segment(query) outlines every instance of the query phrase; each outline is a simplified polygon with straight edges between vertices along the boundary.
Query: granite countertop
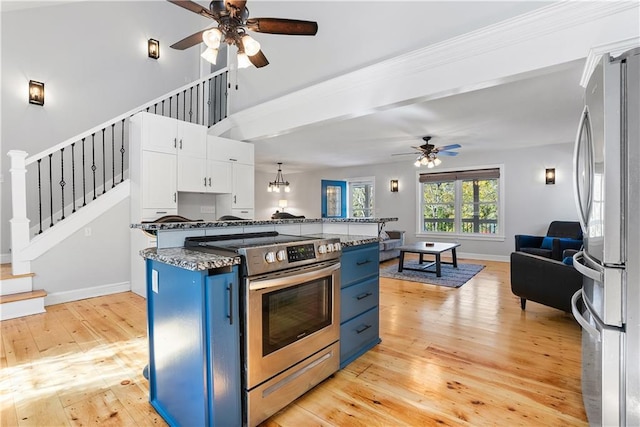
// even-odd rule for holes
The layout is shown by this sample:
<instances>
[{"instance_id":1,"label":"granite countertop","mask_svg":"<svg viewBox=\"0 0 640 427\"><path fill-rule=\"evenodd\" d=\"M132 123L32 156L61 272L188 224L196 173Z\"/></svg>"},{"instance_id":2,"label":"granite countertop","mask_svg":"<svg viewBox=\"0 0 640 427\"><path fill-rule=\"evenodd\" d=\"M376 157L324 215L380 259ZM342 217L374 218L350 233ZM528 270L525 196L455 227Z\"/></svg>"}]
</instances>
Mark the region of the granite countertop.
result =
<instances>
[{"instance_id":1,"label":"granite countertop","mask_svg":"<svg viewBox=\"0 0 640 427\"><path fill-rule=\"evenodd\" d=\"M241 263L241 257L231 257L186 249L182 247L158 249L154 247L140 251L140 255L144 258L162 262L166 264L192 271L201 271L237 265ZM323 233L319 234L306 235L309 237L324 238L339 238L343 247L347 247L363 245L380 241L378 237L374 236L344 235Z\"/></svg>"},{"instance_id":2,"label":"granite countertop","mask_svg":"<svg viewBox=\"0 0 640 427\"><path fill-rule=\"evenodd\" d=\"M166 230L203 228L257 226L262 225L293 224L318 223L384 223L398 220L398 218L393 218L330 218L308 219L299 218L291 219L261 220L245 220L223 221L180 222L160 223L143 223L131 224L131 228L146 230Z\"/></svg>"}]
</instances>

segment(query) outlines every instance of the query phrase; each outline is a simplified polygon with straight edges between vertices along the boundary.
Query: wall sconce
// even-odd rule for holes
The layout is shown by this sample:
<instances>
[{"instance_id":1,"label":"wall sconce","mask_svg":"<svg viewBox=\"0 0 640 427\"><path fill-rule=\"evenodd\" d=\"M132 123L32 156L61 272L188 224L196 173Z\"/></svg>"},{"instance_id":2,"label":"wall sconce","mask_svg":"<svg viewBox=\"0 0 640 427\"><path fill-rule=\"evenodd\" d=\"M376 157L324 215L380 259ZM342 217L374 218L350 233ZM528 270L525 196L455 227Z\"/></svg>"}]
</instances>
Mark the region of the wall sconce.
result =
<instances>
[{"instance_id":1,"label":"wall sconce","mask_svg":"<svg viewBox=\"0 0 640 427\"><path fill-rule=\"evenodd\" d=\"M398 192L399 186L398 180L396 179L390 181L390 191L393 192Z\"/></svg>"},{"instance_id":2,"label":"wall sconce","mask_svg":"<svg viewBox=\"0 0 640 427\"><path fill-rule=\"evenodd\" d=\"M160 46L159 45L159 41L154 39L149 39L148 42L148 55L150 58L157 59L159 58L159 50Z\"/></svg>"},{"instance_id":3,"label":"wall sconce","mask_svg":"<svg viewBox=\"0 0 640 427\"><path fill-rule=\"evenodd\" d=\"M548 184L555 184L556 173L555 172L555 168L547 168L545 171L545 183Z\"/></svg>"},{"instance_id":4,"label":"wall sconce","mask_svg":"<svg viewBox=\"0 0 640 427\"><path fill-rule=\"evenodd\" d=\"M284 213L285 209L288 205L288 201L285 199L280 199L278 202L279 209L280 207Z\"/></svg>"},{"instance_id":5,"label":"wall sconce","mask_svg":"<svg viewBox=\"0 0 640 427\"><path fill-rule=\"evenodd\" d=\"M44 94L45 96L44 87L44 83L36 81L30 80L29 83L29 94L28 98L30 104L40 105L40 106L44 105Z\"/></svg>"}]
</instances>

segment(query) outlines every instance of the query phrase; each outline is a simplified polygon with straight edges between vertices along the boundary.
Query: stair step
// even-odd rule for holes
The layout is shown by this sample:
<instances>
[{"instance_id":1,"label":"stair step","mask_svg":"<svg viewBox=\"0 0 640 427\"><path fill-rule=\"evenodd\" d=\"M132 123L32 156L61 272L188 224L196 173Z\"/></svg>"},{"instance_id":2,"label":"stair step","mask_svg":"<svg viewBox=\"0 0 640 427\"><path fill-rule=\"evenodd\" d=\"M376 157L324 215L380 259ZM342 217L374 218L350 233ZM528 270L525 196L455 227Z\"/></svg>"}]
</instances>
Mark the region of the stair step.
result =
<instances>
[{"instance_id":1,"label":"stair step","mask_svg":"<svg viewBox=\"0 0 640 427\"><path fill-rule=\"evenodd\" d=\"M6 295L0 296L0 304L4 304L19 301L27 300L37 298L43 298L47 295L46 291L42 290L33 290L35 291L24 292Z\"/></svg>"},{"instance_id":2,"label":"stair step","mask_svg":"<svg viewBox=\"0 0 640 427\"><path fill-rule=\"evenodd\" d=\"M17 278L31 277L35 276L35 273L30 273L15 275L14 274L13 276L11 263L5 263L0 265L0 280L7 280Z\"/></svg>"}]
</instances>

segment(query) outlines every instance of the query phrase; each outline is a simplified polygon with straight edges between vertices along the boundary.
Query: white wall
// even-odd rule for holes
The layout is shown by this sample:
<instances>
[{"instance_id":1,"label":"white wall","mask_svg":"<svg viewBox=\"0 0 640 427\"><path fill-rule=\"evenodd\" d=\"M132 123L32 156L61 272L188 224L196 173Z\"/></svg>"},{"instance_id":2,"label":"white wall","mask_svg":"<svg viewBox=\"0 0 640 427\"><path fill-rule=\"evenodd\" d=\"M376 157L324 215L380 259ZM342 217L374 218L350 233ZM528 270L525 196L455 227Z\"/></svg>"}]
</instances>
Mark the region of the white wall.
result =
<instances>
[{"instance_id":1,"label":"white wall","mask_svg":"<svg viewBox=\"0 0 640 427\"><path fill-rule=\"evenodd\" d=\"M165 1L128 1L124 2L92 1L49 5L51 6L5 11L1 15L1 76L2 80L1 139L1 237L0 253L8 254L10 242L9 220L11 216L9 162L6 152L13 149L23 150L33 155L200 77L198 48L182 51L170 49L169 45L203 27L208 21L195 14L189 13ZM43 107L27 104L27 86L30 79L45 82L45 103ZM161 44L159 60L149 59L145 49L148 38L156 38Z\"/></svg>"},{"instance_id":2,"label":"white wall","mask_svg":"<svg viewBox=\"0 0 640 427\"><path fill-rule=\"evenodd\" d=\"M49 251L32 262L32 269L36 274L33 279L34 288L47 290L46 305L81 299L105 294L129 290L130 273L129 222L130 215L128 199L115 206L86 227L73 234L56 246L55 250Z\"/></svg>"},{"instance_id":3,"label":"white wall","mask_svg":"<svg viewBox=\"0 0 640 427\"><path fill-rule=\"evenodd\" d=\"M573 144L563 143L544 147L465 154L463 147L458 157L443 158L442 168L468 167L499 164L504 164L505 196L504 241L460 240L462 254L474 254L488 258L505 259L514 250L514 234L545 234L550 222L554 220L577 220L571 180ZM417 241L417 208L416 204L417 174L418 169L413 166L413 159L409 155L406 162L401 162L349 168L341 168L284 175L291 184L291 192L276 194L266 192L266 184L276 175L256 172L256 219L267 219L276 210L278 198L287 198L289 207L285 210L295 215L303 215L309 218L320 218L320 180L325 179L344 179L352 177L375 176L376 217L398 217L399 221L386 224L386 229L405 229L407 242ZM544 185L544 169L555 166L557 176L555 185ZM390 179L399 179L399 192L393 194L389 190Z\"/></svg>"}]
</instances>

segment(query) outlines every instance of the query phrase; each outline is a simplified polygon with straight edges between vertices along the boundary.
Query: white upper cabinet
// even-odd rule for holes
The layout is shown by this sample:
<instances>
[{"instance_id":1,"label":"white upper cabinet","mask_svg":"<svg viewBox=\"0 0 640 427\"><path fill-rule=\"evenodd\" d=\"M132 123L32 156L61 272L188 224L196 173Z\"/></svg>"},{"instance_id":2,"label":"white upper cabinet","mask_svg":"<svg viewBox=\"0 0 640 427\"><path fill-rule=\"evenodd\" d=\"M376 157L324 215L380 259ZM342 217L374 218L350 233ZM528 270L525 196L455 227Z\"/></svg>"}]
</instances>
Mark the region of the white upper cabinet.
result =
<instances>
[{"instance_id":1,"label":"white upper cabinet","mask_svg":"<svg viewBox=\"0 0 640 427\"><path fill-rule=\"evenodd\" d=\"M176 128L177 152L179 156L183 155L205 159L207 152L206 143L207 145L207 127L191 123L176 120Z\"/></svg>"},{"instance_id":2,"label":"white upper cabinet","mask_svg":"<svg viewBox=\"0 0 640 427\"><path fill-rule=\"evenodd\" d=\"M176 120L150 113L138 113L136 116L142 130L140 134L141 142L141 149L146 150L176 154L177 142L177 125Z\"/></svg>"},{"instance_id":3,"label":"white upper cabinet","mask_svg":"<svg viewBox=\"0 0 640 427\"><path fill-rule=\"evenodd\" d=\"M218 160L235 162L254 165L254 148L253 144L247 143L214 136L209 136L208 139L209 148L211 149L210 154L214 156L209 158Z\"/></svg>"}]
</instances>

